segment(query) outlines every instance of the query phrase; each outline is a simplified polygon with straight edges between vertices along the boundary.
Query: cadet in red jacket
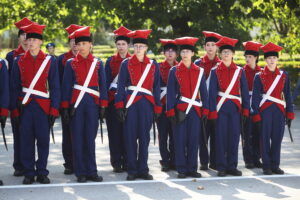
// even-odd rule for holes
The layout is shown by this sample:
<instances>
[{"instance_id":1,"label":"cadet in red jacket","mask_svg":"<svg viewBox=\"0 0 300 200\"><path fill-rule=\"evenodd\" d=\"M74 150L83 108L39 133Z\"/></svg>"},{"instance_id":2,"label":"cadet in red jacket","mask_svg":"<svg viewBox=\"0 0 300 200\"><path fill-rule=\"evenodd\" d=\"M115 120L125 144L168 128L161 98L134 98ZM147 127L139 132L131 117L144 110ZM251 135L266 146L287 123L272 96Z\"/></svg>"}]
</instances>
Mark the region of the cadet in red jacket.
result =
<instances>
[{"instance_id":1,"label":"cadet in red jacket","mask_svg":"<svg viewBox=\"0 0 300 200\"><path fill-rule=\"evenodd\" d=\"M249 115L249 93L245 73L242 68L237 66L233 61L234 47L238 40L226 37L224 37L215 44L219 47L219 51L221 55L221 62L216 69L212 69L209 87L209 107L210 109L209 118L215 120L216 136L216 161L218 173L218 176L226 176L227 173L235 176L241 176L242 172L237 169L238 159L238 149L242 123L246 120Z\"/></svg>"},{"instance_id":2,"label":"cadet in red jacket","mask_svg":"<svg viewBox=\"0 0 300 200\"><path fill-rule=\"evenodd\" d=\"M32 184L36 175L37 177L37 181L44 184L50 183L48 176L47 163L49 151L49 135L50 127L54 125L55 120L59 115L58 111L60 99L60 92L59 77L57 63L54 57L45 54L40 48L41 48L43 36L42 35L45 25L39 25L36 22L22 28L26 33L28 49L25 54L17 58L14 62L11 74L11 79L12 117L20 117L20 125L19 129L20 133L21 153L21 159L24 170L25 177L22 184ZM37 145L38 157L37 162L35 159L35 142Z\"/></svg>"},{"instance_id":3,"label":"cadet in red jacket","mask_svg":"<svg viewBox=\"0 0 300 200\"><path fill-rule=\"evenodd\" d=\"M102 61L94 57L90 51L92 44L90 29L90 27L83 27L73 32L70 36L71 39L75 39L75 42L79 51L75 58L68 60L65 68L62 86L62 100L61 104L63 116L67 119L70 118L70 125L72 137L74 166L74 171L78 182L85 182L88 180L100 182L104 179L98 175L95 154L95 141L99 124L99 118L103 121L105 109L108 103L107 96L105 73L103 66Z\"/></svg>"},{"instance_id":4,"label":"cadet in red jacket","mask_svg":"<svg viewBox=\"0 0 300 200\"><path fill-rule=\"evenodd\" d=\"M6 55L6 59L8 62L8 71L10 76L11 72L11 71L13 64L14 58L15 60L17 56L24 55L24 54L27 49L27 45L26 34L22 28L20 28L31 24L33 22L26 17L21 20L15 23L15 25L19 30L18 35L18 39L19 45L17 49L11 51ZM11 117L11 121L14 143L13 145L14 149L14 157L13 166L15 170L14 172L14 176L22 176L23 174L23 170L24 170L22 165L20 156L21 152L20 147L20 135L18 125L16 122L15 118Z\"/></svg>"},{"instance_id":5,"label":"cadet in red jacket","mask_svg":"<svg viewBox=\"0 0 300 200\"><path fill-rule=\"evenodd\" d=\"M110 157L110 161L114 172L118 173L122 172L127 169L126 152L124 141L123 123L118 120L116 110L114 106L115 92L116 94L118 76L120 67L122 61L131 56L128 52L130 42L130 38L126 35L130 32L126 27L122 26L114 31L115 37L116 35L115 42L117 49L117 53L107 59L105 66L106 78L106 87L107 85L109 103L106 114L106 121L109 141Z\"/></svg>"},{"instance_id":6,"label":"cadet in red jacket","mask_svg":"<svg viewBox=\"0 0 300 200\"><path fill-rule=\"evenodd\" d=\"M68 175L73 173L73 157L72 148L71 135L70 126L68 120L64 119L64 116L61 110L62 133L62 152L64 160L65 160L64 167L65 168L64 173ZM67 52L63 54L58 57L58 65L60 77L60 83L62 84L63 75L66 64L66 63L69 59L73 58L77 55L78 51L77 47L75 43L75 39L73 39L69 38L69 42L70 50ZM72 24L65 29L68 32L69 36L75 31L78 29L83 27L84 26L74 25L76 24Z\"/></svg>"},{"instance_id":7,"label":"cadet in red jacket","mask_svg":"<svg viewBox=\"0 0 300 200\"><path fill-rule=\"evenodd\" d=\"M283 170L279 168L280 162L281 143L283 138L285 122L290 128L291 122L294 118L294 115L290 90L290 81L287 73L279 69L277 65L279 56L278 52L282 50L283 48L270 42L261 48L264 52L264 57L267 64L262 71L255 76L254 81L253 95L252 98L253 120L260 128L260 133L263 169L263 173L267 175L276 174L284 174Z\"/></svg>"},{"instance_id":8,"label":"cadet in red jacket","mask_svg":"<svg viewBox=\"0 0 300 200\"><path fill-rule=\"evenodd\" d=\"M244 131L245 132L243 140L243 155L245 163L245 167L249 169L255 168L255 167L259 168L263 167L260 161L260 149L259 130L254 125L251 119L252 118L248 118L245 124ZM251 102L252 95L253 91L253 82L255 74L261 71L261 68L257 65L259 56L259 49L263 45L257 42L249 41L243 43L244 48L245 50L244 54L246 62L246 64L244 67L245 74L246 76L249 93L250 101ZM252 110L250 110L250 114L252 115Z\"/></svg>"},{"instance_id":9,"label":"cadet in red jacket","mask_svg":"<svg viewBox=\"0 0 300 200\"><path fill-rule=\"evenodd\" d=\"M9 111L9 79L6 61L1 59L0 60L0 122L1 128L5 129L6 121ZM0 182L0 186L4 184L3 183L1 179Z\"/></svg>"},{"instance_id":10,"label":"cadet in red jacket","mask_svg":"<svg viewBox=\"0 0 300 200\"><path fill-rule=\"evenodd\" d=\"M115 104L120 121L124 121L124 127L125 143L127 155L127 162L128 172L127 180L134 180L137 178L141 178L147 180L151 180L154 178L149 173L148 162L148 148L150 140L150 131L153 120L153 115L157 119L162 110L160 102L160 85L159 66L155 61L148 58L146 54L148 47L148 37L152 30L138 30L127 33L129 37L133 38L134 52L133 56L123 61L121 65L118 80L117 92L115 98Z\"/></svg>"},{"instance_id":11,"label":"cadet in red jacket","mask_svg":"<svg viewBox=\"0 0 300 200\"><path fill-rule=\"evenodd\" d=\"M160 160L161 168L162 171L168 171L171 169L175 169L175 155L173 135L172 124L166 116L164 112L163 112L159 118L157 122L158 130L159 145L159 149L162 160ZM165 39L160 39L160 42L163 46L164 51L165 59L160 65L160 89L161 87L160 99L163 106L164 111L166 110L166 103L167 85L169 72L172 67L178 64L176 60L177 56L177 51L178 49L175 40Z\"/></svg>"},{"instance_id":12,"label":"cadet in red jacket","mask_svg":"<svg viewBox=\"0 0 300 200\"><path fill-rule=\"evenodd\" d=\"M196 60L194 63L204 69L204 70L206 81L207 89L209 85L210 75L211 70L215 68L220 62L220 60L217 55L217 53L218 47L214 44L222 37L220 34L208 31L203 31L202 33L204 34L205 38L204 49L206 53L202 58ZM213 125L210 120L209 120L207 124L206 131L207 138L205 138L210 140L210 152L208 155L208 147L206 146L207 140L206 142L204 137L200 140L199 153L200 162L201 166L200 165L200 170L208 170L208 162L211 169L216 169L215 143L215 134Z\"/></svg>"},{"instance_id":13,"label":"cadet in red jacket","mask_svg":"<svg viewBox=\"0 0 300 200\"><path fill-rule=\"evenodd\" d=\"M199 142L202 137L202 126L206 123L208 112L208 96L206 84L206 80L204 74L204 69L199 67L192 62L192 56L194 56L194 46L198 39L199 38L187 37L182 37L175 40L177 45L180 45L180 55L182 59L178 65L170 70L167 88L167 115L173 123L175 150L175 156L176 168L178 172L178 178L185 178L186 176L197 177L201 177L201 174L197 172Z\"/></svg>"}]
</instances>

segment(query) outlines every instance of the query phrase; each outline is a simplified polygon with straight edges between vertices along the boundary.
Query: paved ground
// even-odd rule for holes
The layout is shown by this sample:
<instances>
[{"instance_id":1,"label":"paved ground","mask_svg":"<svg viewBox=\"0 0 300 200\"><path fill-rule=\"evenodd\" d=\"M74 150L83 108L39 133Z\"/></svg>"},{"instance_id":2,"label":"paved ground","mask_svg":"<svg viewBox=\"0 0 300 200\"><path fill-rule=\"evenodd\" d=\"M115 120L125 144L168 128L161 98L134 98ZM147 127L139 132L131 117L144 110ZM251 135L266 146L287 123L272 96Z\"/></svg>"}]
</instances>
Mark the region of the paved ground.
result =
<instances>
[{"instance_id":1,"label":"paved ground","mask_svg":"<svg viewBox=\"0 0 300 200\"><path fill-rule=\"evenodd\" d=\"M72 200L114 199L161 199L208 199L212 200L217 199L228 199L232 200L239 199L295 199L300 200L300 117L292 123L292 130L294 137L294 143L290 142L287 129L282 146L281 163L281 168L285 170L286 174L279 176L264 176L261 170L257 169L251 170L245 169L242 159L241 150L239 156L239 169L243 171L243 177L229 177L221 178L217 177L215 171L202 172L203 179L177 179L175 172L164 173L160 171L160 167L158 161L160 157L157 144L154 146L152 140L150 145L149 166L150 172L154 177L155 181L147 181L139 180L132 182L125 181L126 173L114 174L109 163L109 155L106 129L104 127L104 143L101 145L100 134L96 141L97 145L97 161L99 173L103 176L105 182L99 183L95 183L89 182L85 184L77 184L75 176L63 174L63 159L61 153L61 125L58 120L55 125L56 144L51 143L48 167L50 173L51 185L45 185L35 184L28 186L22 185L22 178L12 176L13 170L12 166L13 150L12 144L13 142L11 130L9 124L6 129L9 151L7 152L2 144L2 137L0 141L0 177L4 181L5 186L0 187L0 200L49 200L57 199ZM295 115L300 116L300 111L298 108Z\"/></svg>"}]
</instances>

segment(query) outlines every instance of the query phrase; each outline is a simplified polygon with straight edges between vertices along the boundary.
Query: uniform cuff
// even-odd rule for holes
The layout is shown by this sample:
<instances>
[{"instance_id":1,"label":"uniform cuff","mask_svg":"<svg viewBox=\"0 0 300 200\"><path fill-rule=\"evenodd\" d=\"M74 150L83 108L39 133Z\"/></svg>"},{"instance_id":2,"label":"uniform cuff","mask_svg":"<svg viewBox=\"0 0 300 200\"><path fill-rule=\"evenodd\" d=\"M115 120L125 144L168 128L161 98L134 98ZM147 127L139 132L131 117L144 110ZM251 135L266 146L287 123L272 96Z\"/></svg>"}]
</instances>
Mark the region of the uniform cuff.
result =
<instances>
[{"instance_id":1,"label":"uniform cuff","mask_svg":"<svg viewBox=\"0 0 300 200\"><path fill-rule=\"evenodd\" d=\"M120 102L115 103L115 108L117 109L124 108L124 104L121 100Z\"/></svg>"},{"instance_id":2,"label":"uniform cuff","mask_svg":"<svg viewBox=\"0 0 300 200\"><path fill-rule=\"evenodd\" d=\"M51 107L50 110L49 116L50 115L57 117L59 116L59 110L55 108Z\"/></svg>"},{"instance_id":3,"label":"uniform cuff","mask_svg":"<svg viewBox=\"0 0 300 200\"><path fill-rule=\"evenodd\" d=\"M1 108L0 111L1 109L0 114L2 116L6 116L7 117L9 113L9 110L5 108Z\"/></svg>"},{"instance_id":4,"label":"uniform cuff","mask_svg":"<svg viewBox=\"0 0 300 200\"><path fill-rule=\"evenodd\" d=\"M242 115L248 117L249 115L249 109L245 109L245 107L242 111Z\"/></svg>"},{"instance_id":5,"label":"uniform cuff","mask_svg":"<svg viewBox=\"0 0 300 200\"><path fill-rule=\"evenodd\" d=\"M204 115L208 116L209 114L209 110L204 108L203 110L202 108L202 115Z\"/></svg>"},{"instance_id":6,"label":"uniform cuff","mask_svg":"<svg viewBox=\"0 0 300 200\"><path fill-rule=\"evenodd\" d=\"M100 106L103 107L107 107L108 105L108 100L100 100Z\"/></svg>"},{"instance_id":7,"label":"uniform cuff","mask_svg":"<svg viewBox=\"0 0 300 200\"><path fill-rule=\"evenodd\" d=\"M173 109L169 109L171 110L166 111L166 116L169 117L175 116L175 110Z\"/></svg>"},{"instance_id":8,"label":"uniform cuff","mask_svg":"<svg viewBox=\"0 0 300 200\"><path fill-rule=\"evenodd\" d=\"M218 118L218 114L217 111L212 111L214 112L209 112L208 119L217 119Z\"/></svg>"},{"instance_id":9,"label":"uniform cuff","mask_svg":"<svg viewBox=\"0 0 300 200\"><path fill-rule=\"evenodd\" d=\"M162 112L162 106L156 106L155 104L154 108L154 112L157 114L163 113Z\"/></svg>"},{"instance_id":10,"label":"uniform cuff","mask_svg":"<svg viewBox=\"0 0 300 200\"><path fill-rule=\"evenodd\" d=\"M19 117L20 114L19 113L18 109L15 109L11 111L11 116L12 118Z\"/></svg>"},{"instance_id":11,"label":"uniform cuff","mask_svg":"<svg viewBox=\"0 0 300 200\"><path fill-rule=\"evenodd\" d=\"M292 112L286 112L286 117L292 120L295 118L295 114Z\"/></svg>"},{"instance_id":12,"label":"uniform cuff","mask_svg":"<svg viewBox=\"0 0 300 200\"><path fill-rule=\"evenodd\" d=\"M252 117L252 121L255 122L261 121L261 117L260 114L257 114Z\"/></svg>"},{"instance_id":13,"label":"uniform cuff","mask_svg":"<svg viewBox=\"0 0 300 200\"><path fill-rule=\"evenodd\" d=\"M62 101L60 105L61 108L68 108L69 106L69 102L67 101Z\"/></svg>"}]
</instances>

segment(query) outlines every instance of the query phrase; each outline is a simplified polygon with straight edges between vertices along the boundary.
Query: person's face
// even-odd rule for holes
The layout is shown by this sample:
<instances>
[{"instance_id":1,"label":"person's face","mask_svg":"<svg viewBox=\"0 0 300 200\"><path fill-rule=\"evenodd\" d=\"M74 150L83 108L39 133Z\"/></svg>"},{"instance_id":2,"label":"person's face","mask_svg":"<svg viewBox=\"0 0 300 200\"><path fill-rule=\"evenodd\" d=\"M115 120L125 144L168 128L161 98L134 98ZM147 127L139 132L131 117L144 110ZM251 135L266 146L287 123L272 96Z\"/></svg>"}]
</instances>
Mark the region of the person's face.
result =
<instances>
[{"instance_id":1,"label":"person's face","mask_svg":"<svg viewBox=\"0 0 300 200\"><path fill-rule=\"evenodd\" d=\"M70 39L69 43L70 47L71 50L75 53L79 52L78 51L77 46L75 42L75 39Z\"/></svg>"},{"instance_id":2,"label":"person's face","mask_svg":"<svg viewBox=\"0 0 300 200\"><path fill-rule=\"evenodd\" d=\"M20 43L23 47L27 47L26 33L22 33L19 37L19 45Z\"/></svg>"},{"instance_id":3,"label":"person's face","mask_svg":"<svg viewBox=\"0 0 300 200\"><path fill-rule=\"evenodd\" d=\"M116 42L116 46L118 53L123 54L127 53L128 51L129 46L127 42L124 40L119 40Z\"/></svg>"},{"instance_id":4,"label":"person's face","mask_svg":"<svg viewBox=\"0 0 300 200\"><path fill-rule=\"evenodd\" d=\"M82 42L78 42L76 46L77 46L79 53L84 56L88 55L90 52L91 46L92 46L91 42L85 41L80 41Z\"/></svg>"},{"instance_id":5,"label":"person's face","mask_svg":"<svg viewBox=\"0 0 300 200\"><path fill-rule=\"evenodd\" d=\"M245 55L245 59L247 64L250 66L252 66L256 65L256 63L257 57L253 55Z\"/></svg>"},{"instance_id":6,"label":"person's face","mask_svg":"<svg viewBox=\"0 0 300 200\"><path fill-rule=\"evenodd\" d=\"M190 61L191 61L192 57L194 56L194 52L192 50L188 49L184 49L180 51L180 55L183 62Z\"/></svg>"},{"instance_id":7,"label":"person's face","mask_svg":"<svg viewBox=\"0 0 300 200\"><path fill-rule=\"evenodd\" d=\"M40 49L40 48L42 44L42 40L35 38L30 38L28 39L27 40L27 44L28 50L33 51L39 49Z\"/></svg>"},{"instance_id":8,"label":"person's face","mask_svg":"<svg viewBox=\"0 0 300 200\"><path fill-rule=\"evenodd\" d=\"M50 55L54 55L55 51L55 47L51 46L47 48L48 52Z\"/></svg>"},{"instance_id":9,"label":"person's face","mask_svg":"<svg viewBox=\"0 0 300 200\"><path fill-rule=\"evenodd\" d=\"M134 54L137 56L144 56L146 54L148 47L146 44L140 43L136 43L133 45L134 49Z\"/></svg>"},{"instance_id":10,"label":"person's face","mask_svg":"<svg viewBox=\"0 0 300 200\"><path fill-rule=\"evenodd\" d=\"M271 69L275 69L277 65L278 59L278 57L276 56L267 56L269 57L265 58L265 60L269 68L270 67Z\"/></svg>"},{"instance_id":11,"label":"person's face","mask_svg":"<svg viewBox=\"0 0 300 200\"><path fill-rule=\"evenodd\" d=\"M218 48L215 44L215 42L207 42L204 46L204 50L205 50L207 54L212 55L216 55L217 50Z\"/></svg>"},{"instance_id":12,"label":"person's face","mask_svg":"<svg viewBox=\"0 0 300 200\"><path fill-rule=\"evenodd\" d=\"M233 56L234 54L232 50L228 49L223 49L221 52L221 57L222 61L226 61L224 62L228 61L232 61Z\"/></svg>"},{"instance_id":13,"label":"person's face","mask_svg":"<svg viewBox=\"0 0 300 200\"><path fill-rule=\"evenodd\" d=\"M177 52L173 49L171 48L166 50L165 49L164 54L166 58L166 60L171 61L175 61L177 57Z\"/></svg>"}]
</instances>

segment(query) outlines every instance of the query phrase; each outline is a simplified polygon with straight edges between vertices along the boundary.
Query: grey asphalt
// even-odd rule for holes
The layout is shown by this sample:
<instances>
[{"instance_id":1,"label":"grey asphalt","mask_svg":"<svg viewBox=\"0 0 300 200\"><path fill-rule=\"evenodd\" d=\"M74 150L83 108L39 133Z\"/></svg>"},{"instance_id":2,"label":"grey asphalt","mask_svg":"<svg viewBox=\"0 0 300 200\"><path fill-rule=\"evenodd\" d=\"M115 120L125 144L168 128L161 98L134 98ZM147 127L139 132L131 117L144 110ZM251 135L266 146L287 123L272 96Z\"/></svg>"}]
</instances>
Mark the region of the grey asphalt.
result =
<instances>
[{"instance_id":1,"label":"grey asphalt","mask_svg":"<svg viewBox=\"0 0 300 200\"><path fill-rule=\"evenodd\" d=\"M13 139L11 129L9 122L7 124L6 132L9 151L6 151L1 138L0 139L0 177L3 181L5 185L0 188L0 200L51 200L55 199L74 200L115 199L113 200L134 199L140 200L143 199L170 199L174 200L179 199L203 199L216 200L223 199L236 200L241 199L245 200L276 199L289 199L300 200L300 118L296 118L293 122L292 129L295 143L291 143L286 129L281 152L281 168L287 173L284 175L277 175L267 176L263 175L261 169L250 170L245 168L242 158L242 151L240 146L239 155L239 162L238 167L243 173L243 177L236 177L228 176L223 178L217 177L216 172L212 170L206 171L200 171L203 177L199 179L177 179L176 172L172 171L167 173L161 172L159 163L160 157L157 142L155 146L152 139L149 148L149 163L150 172L154 177L154 181L147 181L139 180L131 182L126 181L126 173L117 174L113 173L109 161L109 153L106 127L104 124L104 141L102 145L100 135L100 129L96 142L96 155L99 174L103 176L104 181L100 183L89 182L85 184L78 184L74 175L63 175L63 160L61 150L61 125L60 120L56 121L54 129L55 133L56 145L51 140L48 167L50 172L49 177L52 183L48 185L43 185L35 183L29 186L22 185L23 177L14 177L12 165L13 157ZM296 116L300 116L300 108L296 109Z\"/></svg>"}]
</instances>

